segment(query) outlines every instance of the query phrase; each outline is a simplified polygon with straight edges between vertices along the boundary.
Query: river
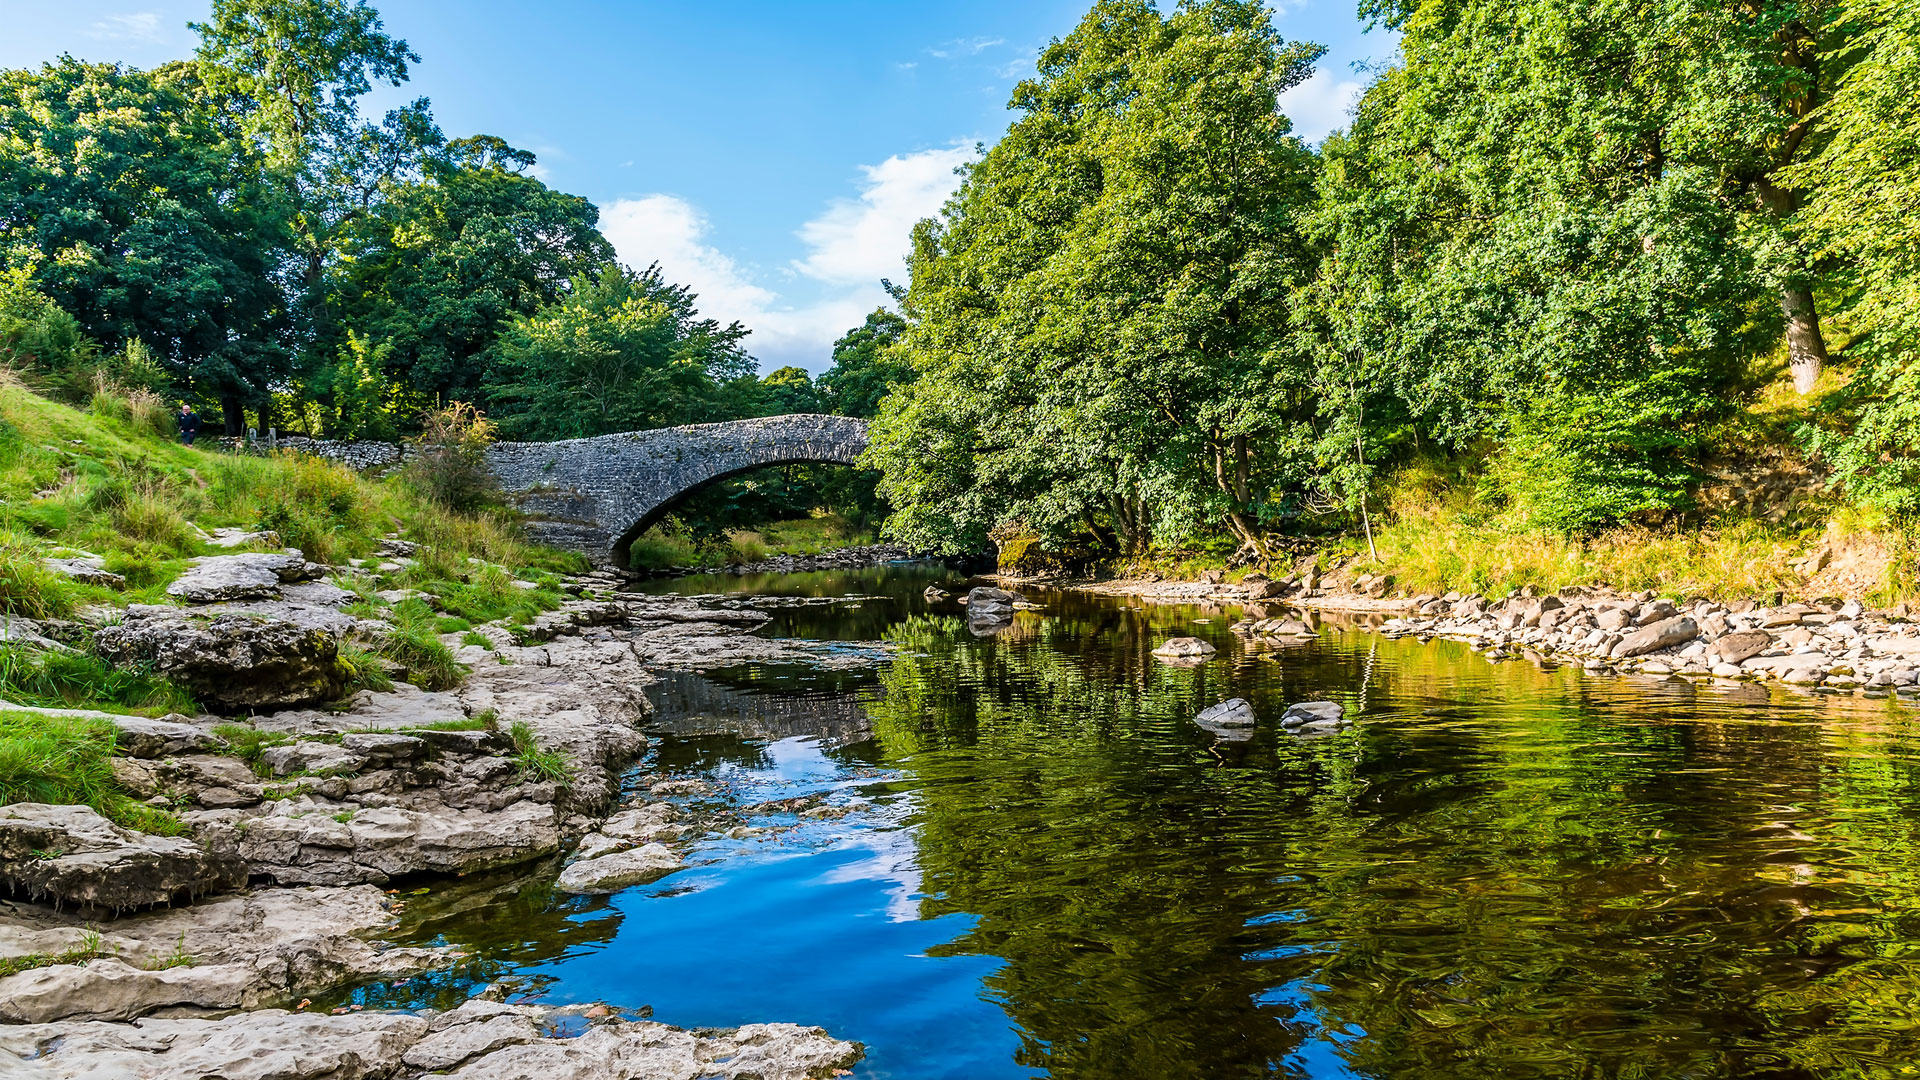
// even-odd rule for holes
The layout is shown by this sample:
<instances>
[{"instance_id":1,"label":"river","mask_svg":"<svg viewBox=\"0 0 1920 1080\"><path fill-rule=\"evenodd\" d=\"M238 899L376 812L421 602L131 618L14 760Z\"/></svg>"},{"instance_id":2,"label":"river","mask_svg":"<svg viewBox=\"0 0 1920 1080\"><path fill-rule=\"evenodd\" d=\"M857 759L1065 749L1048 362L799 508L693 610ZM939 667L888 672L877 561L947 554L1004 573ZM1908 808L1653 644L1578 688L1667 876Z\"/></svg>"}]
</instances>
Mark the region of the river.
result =
<instances>
[{"instance_id":1,"label":"river","mask_svg":"<svg viewBox=\"0 0 1920 1080\"><path fill-rule=\"evenodd\" d=\"M1490 662L1455 643L1390 639L1329 620L1315 642L1251 653L1228 630L1240 612L1047 592L1002 635L974 637L954 606L921 599L928 583L959 589L960 576L933 566L855 572L676 579L655 589L768 597L772 635L894 643L894 657L878 669L747 668L666 676L655 688L655 745L628 782L635 790L691 778L673 797L713 828L691 844L687 869L608 897L559 896L548 888L558 864L410 891L400 940L455 942L472 955L451 973L356 988L340 999L367 1007L451 1005L489 981L543 1002L601 1001L686 1027L794 1020L867 1044L862 1080L1304 1077L1853 1077L1906 1075L1920 1055L1920 725L1896 702ZM1290 735L1273 723L1291 701L1339 700L1357 723L1333 735ZM1222 740L1191 722L1198 710L1233 696L1251 701L1259 721L1248 738ZM1167 666L1149 652L1175 633L1207 638L1221 651L1198 667Z\"/></svg>"}]
</instances>

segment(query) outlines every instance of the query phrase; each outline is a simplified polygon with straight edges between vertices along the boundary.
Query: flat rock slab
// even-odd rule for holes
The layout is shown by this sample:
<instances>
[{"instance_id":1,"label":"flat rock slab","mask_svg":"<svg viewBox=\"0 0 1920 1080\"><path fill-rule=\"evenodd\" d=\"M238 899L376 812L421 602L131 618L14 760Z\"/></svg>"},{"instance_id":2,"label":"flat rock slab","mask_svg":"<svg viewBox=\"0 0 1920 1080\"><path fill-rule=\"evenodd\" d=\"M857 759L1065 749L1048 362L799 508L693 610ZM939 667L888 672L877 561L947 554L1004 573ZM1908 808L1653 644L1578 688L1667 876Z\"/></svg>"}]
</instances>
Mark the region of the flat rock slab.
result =
<instances>
[{"instance_id":1,"label":"flat rock slab","mask_svg":"<svg viewBox=\"0 0 1920 1080\"><path fill-rule=\"evenodd\" d=\"M0 807L0 881L14 892L88 910L123 911L242 887L247 877L245 864L236 857L207 851L190 838L145 835L117 826L88 807L29 803Z\"/></svg>"},{"instance_id":2,"label":"flat rock slab","mask_svg":"<svg viewBox=\"0 0 1920 1080\"><path fill-rule=\"evenodd\" d=\"M112 722L116 732L116 746L125 756L141 759L155 759L182 754L217 751L226 745L224 740L203 728L178 718L151 719L132 716L115 717Z\"/></svg>"},{"instance_id":3,"label":"flat rock slab","mask_svg":"<svg viewBox=\"0 0 1920 1080\"><path fill-rule=\"evenodd\" d=\"M246 599L278 597L282 585L311 580L320 576L324 569L297 555L278 553L248 553L207 557L195 560L188 570L167 587L167 593L190 603L209 603Z\"/></svg>"},{"instance_id":4,"label":"flat rock slab","mask_svg":"<svg viewBox=\"0 0 1920 1080\"><path fill-rule=\"evenodd\" d=\"M98 556L86 555L69 558L43 558L43 565L50 571L80 583L119 589L126 585L125 576L105 570L104 560Z\"/></svg>"}]
</instances>

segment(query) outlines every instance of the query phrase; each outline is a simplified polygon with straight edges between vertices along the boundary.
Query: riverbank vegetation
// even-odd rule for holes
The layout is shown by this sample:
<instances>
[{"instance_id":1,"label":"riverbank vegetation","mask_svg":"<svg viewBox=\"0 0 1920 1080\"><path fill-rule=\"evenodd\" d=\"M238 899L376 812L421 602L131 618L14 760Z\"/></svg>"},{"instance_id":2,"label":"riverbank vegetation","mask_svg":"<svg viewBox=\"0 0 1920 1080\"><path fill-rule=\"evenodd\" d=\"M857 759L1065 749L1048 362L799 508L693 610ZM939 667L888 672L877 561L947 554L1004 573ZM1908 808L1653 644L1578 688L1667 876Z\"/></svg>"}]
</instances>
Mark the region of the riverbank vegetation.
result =
<instances>
[{"instance_id":1,"label":"riverbank vegetation","mask_svg":"<svg viewBox=\"0 0 1920 1080\"><path fill-rule=\"evenodd\" d=\"M1919 20L1889 0L1568 6L1543 0L1366 0L1360 15L1399 40L1338 132L1309 145L1274 102L1313 74L1324 50L1284 39L1256 0L1100 0L1012 92L1013 125L975 161L941 215L916 226L897 303L845 334L818 379L793 366L759 375L745 325L714 318L658 268L620 265L589 201L546 186L533 155L489 134L449 137L423 98L372 119L360 108L375 85L402 86L417 56L360 0L216 0L193 57L148 70L63 59L0 75L0 358L43 394L86 408L107 384L128 428L166 432L176 398L194 401L229 436L250 428L387 439L415 434L437 401L477 408L504 438L544 439L807 410L876 418L869 473L802 465L755 471L700 492L637 550L657 564L750 557L766 522L837 519L940 553L1013 546L1077 568L1196 562L1241 567L1356 556L1430 590L1513 580L1718 581L1762 591L1796 584L1779 564L1833 547L1883 550L1870 591L1888 597L1911 591L1913 514L1920 513L1920 308L1914 220Z\"/></svg>"},{"instance_id":2,"label":"riverbank vegetation","mask_svg":"<svg viewBox=\"0 0 1920 1080\"><path fill-rule=\"evenodd\" d=\"M1279 37L1263 4L1222 0L1173 6L1100 2L1014 92L1015 123L974 166L942 215L915 230L901 355L921 374L882 406L873 454L898 535L931 548L966 551L1011 540L1081 564L1214 554L1220 562L1261 566L1313 552L1358 556L1428 590L1590 580L1766 590L1805 579L1785 564L1824 543L1865 536L1894 555L1871 588L1883 596L1912 591L1911 513L1920 508L1920 436L1909 383L1920 364L1911 215L1918 19L1888 3L1585 5L1426 0L1362 5L1363 15L1400 35L1401 56L1374 77L1344 130L1307 147L1271 102L1307 77L1320 50Z\"/></svg>"}]
</instances>

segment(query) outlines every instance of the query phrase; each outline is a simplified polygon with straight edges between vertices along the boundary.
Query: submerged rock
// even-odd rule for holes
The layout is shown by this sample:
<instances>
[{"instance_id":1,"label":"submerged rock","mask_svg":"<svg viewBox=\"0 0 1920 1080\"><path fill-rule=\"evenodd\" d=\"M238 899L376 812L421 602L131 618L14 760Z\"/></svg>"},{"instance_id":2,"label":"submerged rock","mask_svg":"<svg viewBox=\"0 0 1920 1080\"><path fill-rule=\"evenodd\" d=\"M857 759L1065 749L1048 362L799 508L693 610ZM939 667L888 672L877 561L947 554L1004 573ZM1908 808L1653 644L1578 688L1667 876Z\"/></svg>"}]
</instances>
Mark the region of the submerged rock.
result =
<instances>
[{"instance_id":1,"label":"submerged rock","mask_svg":"<svg viewBox=\"0 0 1920 1080\"><path fill-rule=\"evenodd\" d=\"M240 887L246 880L245 864L231 855L211 853L189 838L148 835L120 827L86 806L21 803L0 807L0 882L13 892L87 910L119 911L174 901Z\"/></svg>"},{"instance_id":2,"label":"submerged rock","mask_svg":"<svg viewBox=\"0 0 1920 1080\"><path fill-rule=\"evenodd\" d=\"M1337 727L1346 723L1343 706L1336 702L1328 701L1312 701L1290 705L1280 720L1283 727L1303 729Z\"/></svg>"}]
</instances>

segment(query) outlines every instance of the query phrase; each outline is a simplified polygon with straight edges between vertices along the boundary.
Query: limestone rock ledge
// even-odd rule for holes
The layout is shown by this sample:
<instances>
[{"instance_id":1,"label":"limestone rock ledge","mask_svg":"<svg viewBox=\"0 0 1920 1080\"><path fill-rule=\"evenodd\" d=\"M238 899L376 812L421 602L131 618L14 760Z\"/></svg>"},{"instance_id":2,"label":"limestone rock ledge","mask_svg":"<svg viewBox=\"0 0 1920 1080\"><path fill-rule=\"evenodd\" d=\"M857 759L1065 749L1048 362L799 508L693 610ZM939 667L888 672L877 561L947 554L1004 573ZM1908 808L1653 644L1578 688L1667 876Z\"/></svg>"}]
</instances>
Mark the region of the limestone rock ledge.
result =
<instances>
[{"instance_id":1,"label":"limestone rock ledge","mask_svg":"<svg viewBox=\"0 0 1920 1080\"><path fill-rule=\"evenodd\" d=\"M58 1023L0 1029L0 1076L30 1076L47 1080L156 1080L163 1077L218 1077L222 1080L339 1080L347 1077L410 1080L430 1073L468 1080L597 1080L615 1076L631 1080L820 1080L842 1074L865 1055L861 1045L834 1039L823 1030L791 1024L757 1024L726 1031L692 1031L610 1015L605 1008L553 1009L476 999L442 1014L369 1013L323 1015L267 1010L216 1019L149 1019L130 1024ZM602 1014L581 1034L564 1038L559 1022Z\"/></svg>"}]
</instances>

